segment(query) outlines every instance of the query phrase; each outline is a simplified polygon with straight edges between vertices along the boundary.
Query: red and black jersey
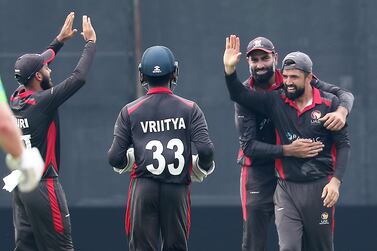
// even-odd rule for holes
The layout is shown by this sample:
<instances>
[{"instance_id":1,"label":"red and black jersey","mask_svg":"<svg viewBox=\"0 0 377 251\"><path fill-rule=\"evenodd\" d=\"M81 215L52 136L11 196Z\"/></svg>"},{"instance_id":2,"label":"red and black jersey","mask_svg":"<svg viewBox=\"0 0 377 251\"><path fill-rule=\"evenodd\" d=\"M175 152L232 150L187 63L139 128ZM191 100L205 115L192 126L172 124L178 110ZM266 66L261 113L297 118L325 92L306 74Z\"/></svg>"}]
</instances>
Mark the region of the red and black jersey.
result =
<instances>
[{"instance_id":1,"label":"red and black jersey","mask_svg":"<svg viewBox=\"0 0 377 251\"><path fill-rule=\"evenodd\" d=\"M275 159L283 157L282 145L276 145L275 127L270 119L264 115L253 112L235 103L235 119L237 128L239 133L239 139L241 147L238 158L238 162L244 166L249 166L257 168L257 179L251 178L254 184L269 184L265 181L270 181L273 179L270 175L274 173L274 165ZM354 98L351 93L335 85L324 82L316 78L311 81L312 86L317 88L323 91L331 93L339 97L340 105L346 108L350 112L352 108ZM283 79L280 70L275 70L275 84L270 86L267 90L256 89L254 85L254 79L251 77L243 83L243 85L257 91L271 91L279 89L282 87Z\"/></svg>"},{"instance_id":2,"label":"red and black jersey","mask_svg":"<svg viewBox=\"0 0 377 251\"><path fill-rule=\"evenodd\" d=\"M55 86L46 90L34 92L27 89L22 85L14 92L10 98L10 106L17 120L17 125L22 131L22 139L27 147L37 147L39 150L45 162L45 166L43 178L58 176L60 159L60 141L59 116L58 107L63 103L83 86L95 53L95 43L88 42L85 47L79 62L72 74L62 82ZM55 39L49 47L56 52L61 48L62 44Z\"/></svg>"},{"instance_id":3,"label":"red and black jersey","mask_svg":"<svg viewBox=\"0 0 377 251\"><path fill-rule=\"evenodd\" d=\"M235 123L239 133L239 140L240 146L239 159L244 159L242 163L245 166L255 166L259 167L270 176L271 172L271 168L269 167L276 157L282 157L282 146L276 146L275 128L269 117L264 116L251 111L235 103ZM275 84L270 86L268 89L264 90L255 88L254 82L254 78L251 77L243 83L244 86L253 90L260 91L262 92L275 90L280 88L282 84L282 76L279 70L275 70ZM272 173L273 175L273 168Z\"/></svg>"},{"instance_id":4,"label":"red and black jersey","mask_svg":"<svg viewBox=\"0 0 377 251\"><path fill-rule=\"evenodd\" d=\"M325 146L322 152L316 157L303 159L289 157L276 160L276 168L279 178L294 181L305 181L316 180L320 178L333 175L341 180L345 170L348 160L350 144L347 132L347 126L338 132L330 132L317 120L321 117L330 112L335 111L339 104L337 97L329 93L323 92L313 87L313 100L312 104L306 107L303 111L299 112L294 102L285 97L284 92L281 90L263 93L252 91L244 87L238 79L236 73L225 77L227 85L232 100L253 111L259 112L271 118L276 128L278 144L289 144L297 138L306 138L322 142Z\"/></svg>"},{"instance_id":5,"label":"red and black jersey","mask_svg":"<svg viewBox=\"0 0 377 251\"><path fill-rule=\"evenodd\" d=\"M112 166L122 168L127 161L125 157L125 152L133 144L135 157L135 165L131 175L137 178L139 177L150 178L167 183L174 183L189 184L192 164L192 156L191 143L194 143L199 155L200 162L203 166L211 164L213 159L213 145L209 137L207 126L204 115L196 103L182 98L173 94L170 89L162 87L156 87L149 90L146 95L126 105L121 111L116 122L114 130L114 141L109 151L109 161Z\"/></svg>"}]
</instances>

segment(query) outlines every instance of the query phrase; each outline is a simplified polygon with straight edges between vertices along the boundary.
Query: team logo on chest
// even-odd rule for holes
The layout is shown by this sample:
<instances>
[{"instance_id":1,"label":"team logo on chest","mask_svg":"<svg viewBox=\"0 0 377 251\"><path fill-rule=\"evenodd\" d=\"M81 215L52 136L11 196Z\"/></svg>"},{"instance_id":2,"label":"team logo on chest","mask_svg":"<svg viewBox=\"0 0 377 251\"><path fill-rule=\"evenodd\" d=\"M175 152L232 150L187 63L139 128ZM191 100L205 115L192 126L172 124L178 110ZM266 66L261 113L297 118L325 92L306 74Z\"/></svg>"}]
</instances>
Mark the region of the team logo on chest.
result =
<instances>
[{"instance_id":1,"label":"team logo on chest","mask_svg":"<svg viewBox=\"0 0 377 251\"><path fill-rule=\"evenodd\" d=\"M311 124L320 124L319 118L320 119L322 115L320 111L319 110L315 110L311 112Z\"/></svg>"}]
</instances>

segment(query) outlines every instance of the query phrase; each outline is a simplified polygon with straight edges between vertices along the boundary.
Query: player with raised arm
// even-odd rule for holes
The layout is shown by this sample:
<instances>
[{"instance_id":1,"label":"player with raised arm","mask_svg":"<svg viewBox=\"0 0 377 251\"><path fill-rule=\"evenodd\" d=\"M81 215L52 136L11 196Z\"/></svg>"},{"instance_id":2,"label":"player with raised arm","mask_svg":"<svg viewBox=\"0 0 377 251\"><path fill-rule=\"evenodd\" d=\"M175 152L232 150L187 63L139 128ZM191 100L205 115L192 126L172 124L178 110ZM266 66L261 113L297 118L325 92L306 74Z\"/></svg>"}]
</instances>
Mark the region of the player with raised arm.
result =
<instances>
[{"instance_id":1,"label":"player with raised arm","mask_svg":"<svg viewBox=\"0 0 377 251\"><path fill-rule=\"evenodd\" d=\"M224 64L226 76L226 83L232 100L238 103L246 108L270 117L276 127L277 139L277 144L291 144L295 139L301 138L323 143L324 147L322 151L310 158L285 157L274 161L278 176L278 184L274 196L276 224L278 232L280 250L329 250L333 250L334 206L339 197L339 189L348 161L350 145L346 126L339 131L334 132L326 129L320 119L327 114L336 110L340 101L332 94L321 91L310 84L312 77L312 63L309 57L301 52L294 52L289 54L284 58L282 72L284 84L282 89L269 92L261 92L251 91L243 86L236 75L236 66L240 59L239 38L233 35L226 40L226 48L224 54Z\"/></svg>"},{"instance_id":2,"label":"player with raised arm","mask_svg":"<svg viewBox=\"0 0 377 251\"><path fill-rule=\"evenodd\" d=\"M61 48L64 42L72 37L78 31L73 28L74 14L72 11L67 17L61 31L46 51L40 54L25 54L18 58L15 64L15 77L20 85L11 97L11 108L17 118L17 124L22 131L26 147L37 147L41 153L44 161L43 175L37 189L29 193L20 193L16 188L13 195L13 209L15 232L15 250L50 250L59 251L74 250L72 241L70 216L64 191L59 181L60 163L60 144L59 113L58 108L74 94L85 84L96 50L96 35L89 17L83 15L82 22L82 33L85 44L80 60L70 76L57 85L53 85L51 79L51 70L48 64L54 59L55 55Z\"/></svg>"}]
</instances>

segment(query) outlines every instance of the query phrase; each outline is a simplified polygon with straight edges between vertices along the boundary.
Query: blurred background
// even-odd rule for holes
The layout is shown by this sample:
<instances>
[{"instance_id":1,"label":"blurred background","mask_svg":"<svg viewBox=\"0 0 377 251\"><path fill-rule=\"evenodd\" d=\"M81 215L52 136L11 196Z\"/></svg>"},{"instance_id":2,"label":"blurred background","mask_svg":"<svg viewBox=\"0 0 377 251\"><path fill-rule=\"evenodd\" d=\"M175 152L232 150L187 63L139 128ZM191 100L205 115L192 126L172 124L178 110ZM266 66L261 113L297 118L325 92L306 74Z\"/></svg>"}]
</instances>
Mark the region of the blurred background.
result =
<instances>
[{"instance_id":1,"label":"blurred background","mask_svg":"<svg viewBox=\"0 0 377 251\"><path fill-rule=\"evenodd\" d=\"M176 93L198 103L206 115L210 134L216 148L217 171L203 183L192 185L192 225L190 239L190 250L240 250L242 229L242 221L239 191L239 168L235 162L238 145L238 138L234 125L234 110L225 87L222 59L226 35L235 34L240 35L242 51L246 50L247 43L256 36L264 36L273 41L281 59L289 52L299 50L309 54L314 63L314 72L321 79L350 90L355 96L354 108L348 119L352 144L352 152L349 166L341 190L341 195L336 212L335 239L336 250L351 250L364 251L377 250L377 241L374 234L377 223L377 170L374 157L377 125L375 98L377 92L375 62L377 54L377 1L329 0L325 1L293 0L282 1L240 0L175 1L171 0L114 0L100 1L80 0L50 1L0 0L0 74L8 95L18 86L13 76L14 63L18 56L30 52L41 52L58 33L69 11L76 12L75 28L81 29L81 15L89 15L97 34L97 55L87 83L81 90L60 108L61 124L61 167L60 180L65 190L71 212L74 242L77 250L128 250L124 230L124 217L129 181L128 175L118 176L107 163L107 151L112 141L113 126L120 109L137 96L139 88L137 66L143 50L154 45L163 45L171 48L179 62L180 73ZM76 66L84 45L83 39L78 35L67 42L51 66L53 82L57 84L68 76ZM11 195L3 190L0 193L0 250L13 250L14 244L11 204ZM245 78L249 75L246 60L241 60L238 70L240 78ZM277 250L276 234L271 227L271 238L269 250ZM0 161L0 177L8 174L4 161Z\"/></svg>"}]
</instances>

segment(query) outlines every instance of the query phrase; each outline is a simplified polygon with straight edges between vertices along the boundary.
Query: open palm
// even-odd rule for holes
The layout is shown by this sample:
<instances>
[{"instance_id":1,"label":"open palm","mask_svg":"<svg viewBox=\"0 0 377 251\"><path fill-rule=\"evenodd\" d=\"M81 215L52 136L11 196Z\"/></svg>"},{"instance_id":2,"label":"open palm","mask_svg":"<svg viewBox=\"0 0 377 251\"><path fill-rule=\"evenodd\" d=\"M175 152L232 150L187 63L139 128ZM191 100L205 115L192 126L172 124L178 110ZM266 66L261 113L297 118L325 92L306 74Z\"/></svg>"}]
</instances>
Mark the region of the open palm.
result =
<instances>
[{"instance_id":1,"label":"open palm","mask_svg":"<svg viewBox=\"0 0 377 251\"><path fill-rule=\"evenodd\" d=\"M240 50L240 42L239 38L235 35L231 35L231 36L226 38L226 47L224 53L223 60L225 68L225 70L227 74L231 74L235 70L235 66L237 65L240 60L241 55Z\"/></svg>"},{"instance_id":2,"label":"open palm","mask_svg":"<svg viewBox=\"0 0 377 251\"><path fill-rule=\"evenodd\" d=\"M62 42L64 42L74 36L77 31L77 29L73 29L73 25L74 17L75 17L74 12L72 12L67 15L67 16L64 24L58 36L58 40Z\"/></svg>"}]
</instances>

